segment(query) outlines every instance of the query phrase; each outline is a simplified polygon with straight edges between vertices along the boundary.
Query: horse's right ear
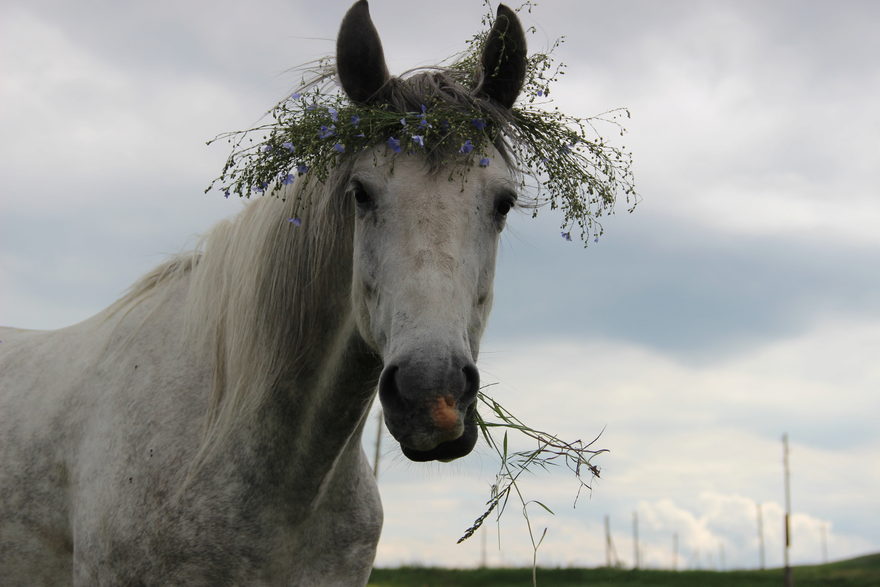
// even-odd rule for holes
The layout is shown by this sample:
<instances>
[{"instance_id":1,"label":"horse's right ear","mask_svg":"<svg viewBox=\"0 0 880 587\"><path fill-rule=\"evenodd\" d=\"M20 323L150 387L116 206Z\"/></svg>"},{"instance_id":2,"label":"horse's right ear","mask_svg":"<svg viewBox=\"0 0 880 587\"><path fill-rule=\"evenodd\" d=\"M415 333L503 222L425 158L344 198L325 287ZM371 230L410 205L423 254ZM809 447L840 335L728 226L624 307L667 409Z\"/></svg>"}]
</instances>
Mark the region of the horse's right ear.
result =
<instances>
[{"instance_id":1,"label":"horse's right ear","mask_svg":"<svg viewBox=\"0 0 880 587\"><path fill-rule=\"evenodd\" d=\"M343 89L349 98L356 103L368 103L378 98L381 89L390 77L385 63L384 54L378 33L370 17L367 0L359 0L348 11L343 19L337 39L336 60L338 75Z\"/></svg>"},{"instance_id":2,"label":"horse's right ear","mask_svg":"<svg viewBox=\"0 0 880 587\"><path fill-rule=\"evenodd\" d=\"M527 65L527 51L525 35L516 13L503 4L499 4L497 12L496 20L487 37L481 58L482 76L477 92L489 97L502 106L508 109L512 107L520 92L524 83Z\"/></svg>"}]
</instances>

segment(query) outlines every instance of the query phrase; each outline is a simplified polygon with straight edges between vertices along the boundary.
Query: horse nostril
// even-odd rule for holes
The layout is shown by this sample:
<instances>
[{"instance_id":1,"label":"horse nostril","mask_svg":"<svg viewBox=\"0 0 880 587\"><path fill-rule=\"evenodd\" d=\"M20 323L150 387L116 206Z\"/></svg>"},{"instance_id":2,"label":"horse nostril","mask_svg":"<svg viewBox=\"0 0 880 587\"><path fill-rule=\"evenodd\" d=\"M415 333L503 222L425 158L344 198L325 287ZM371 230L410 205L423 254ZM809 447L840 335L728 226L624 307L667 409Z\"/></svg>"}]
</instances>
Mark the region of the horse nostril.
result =
<instances>
[{"instance_id":1,"label":"horse nostril","mask_svg":"<svg viewBox=\"0 0 880 587\"><path fill-rule=\"evenodd\" d=\"M380 377L379 386L379 392L380 400L387 409L399 409L403 407L403 400L396 380L396 376L399 369L398 365L389 365L383 371Z\"/></svg>"},{"instance_id":2,"label":"horse nostril","mask_svg":"<svg viewBox=\"0 0 880 587\"><path fill-rule=\"evenodd\" d=\"M480 380L479 375L479 371L473 363L467 363L462 369L465 379L465 385L461 401L464 406L470 405L476 398L479 387Z\"/></svg>"}]
</instances>

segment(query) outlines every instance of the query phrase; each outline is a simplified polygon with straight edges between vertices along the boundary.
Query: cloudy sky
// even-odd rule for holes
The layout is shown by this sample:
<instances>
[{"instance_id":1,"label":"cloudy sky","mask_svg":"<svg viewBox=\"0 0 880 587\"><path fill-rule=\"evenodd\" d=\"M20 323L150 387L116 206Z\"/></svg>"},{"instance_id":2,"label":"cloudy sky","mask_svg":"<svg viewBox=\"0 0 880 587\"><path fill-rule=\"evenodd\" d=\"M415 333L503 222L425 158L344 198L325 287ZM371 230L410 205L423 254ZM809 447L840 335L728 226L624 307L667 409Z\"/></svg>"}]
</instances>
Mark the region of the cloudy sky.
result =
<instances>
[{"instance_id":1,"label":"cloudy sky","mask_svg":"<svg viewBox=\"0 0 880 587\"><path fill-rule=\"evenodd\" d=\"M633 564L632 513L638 513L642 565L670 567L674 533L679 541L678 567L755 567L758 563L757 503L763 512L767 565L782 564L782 433L790 434L794 563L822 562L824 533L830 560L880 550L880 360L880 140L879 4L872 2L610 2L544 1L525 21L537 28L530 46L545 49L561 34L568 39L557 54L570 71L555 89L559 106L582 117L623 105L633 112L623 144L632 149L642 203L632 215L622 209L605 222L606 236L586 250L559 237L559 219L547 210L534 221L526 214L514 217L502 239L495 308L480 362L490 393L532 425L572 438L600 437L602 478L571 508L577 485L565 472L534 475L522 489L557 512L552 517L531 506L534 532L550 529L538 554L541 564L594 565L605 562L604 517L609 516L615 548L623 564ZM218 219L237 213L242 204L202 191L224 162L225 149L205 147L205 140L221 132L249 126L298 80L289 68L332 51L335 33L348 1L146 2L3 0L0 14L0 324L50 330L78 322L112 302L134 280L168 255L185 249ZM458 546L454 542L481 511L497 466L488 446L451 465L409 463L385 437L380 483L387 518L377 562L473 566L481 560L481 537ZM457 50L481 26L478 0L431 2L373 0L371 9L393 72L433 63ZM532 557L528 531L514 506L496 527L487 531L489 564L528 564ZM368 430L365 443L371 455L374 430Z\"/></svg>"}]
</instances>

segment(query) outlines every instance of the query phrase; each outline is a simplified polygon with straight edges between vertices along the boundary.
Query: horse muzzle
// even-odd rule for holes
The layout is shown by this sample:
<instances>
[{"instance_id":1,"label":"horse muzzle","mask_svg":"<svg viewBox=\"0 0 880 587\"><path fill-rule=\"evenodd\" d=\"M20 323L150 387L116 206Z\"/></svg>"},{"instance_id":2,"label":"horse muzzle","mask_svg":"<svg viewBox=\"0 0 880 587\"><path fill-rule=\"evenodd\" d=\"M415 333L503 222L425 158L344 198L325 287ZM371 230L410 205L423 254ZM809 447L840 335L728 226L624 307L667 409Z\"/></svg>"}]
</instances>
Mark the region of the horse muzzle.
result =
<instances>
[{"instance_id":1,"label":"horse muzzle","mask_svg":"<svg viewBox=\"0 0 880 587\"><path fill-rule=\"evenodd\" d=\"M449 461L469 454L477 441L476 399L480 376L472 361L450 358L432 362L423 357L394 360L384 367L379 384L379 396L383 407L386 426L396 440L400 443L402 451L409 459L420 462L434 460Z\"/></svg>"}]
</instances>

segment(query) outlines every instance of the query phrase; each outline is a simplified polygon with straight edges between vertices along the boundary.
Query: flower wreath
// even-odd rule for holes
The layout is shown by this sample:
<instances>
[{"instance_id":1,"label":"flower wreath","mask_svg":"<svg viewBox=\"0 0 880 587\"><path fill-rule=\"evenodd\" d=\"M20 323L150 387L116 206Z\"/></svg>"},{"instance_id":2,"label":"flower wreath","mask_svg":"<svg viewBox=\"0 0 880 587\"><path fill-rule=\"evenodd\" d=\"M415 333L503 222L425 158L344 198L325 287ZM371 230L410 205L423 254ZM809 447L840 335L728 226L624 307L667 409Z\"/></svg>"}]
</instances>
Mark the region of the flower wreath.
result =
<instances>
[{"instance_id":1,"label":"flower wreath","mask_svg":"<svg viewBox=\"0 0 880 587\"><path fill-rule=\"evenodd\" d=\"M232 193L248 198L254 194L277 194L301 175L323 181L341 159L382 143L392 153L418 153L452 155L468 165L488 166L494 163L488 155L488 144L500 146L509 162L520 172L523 188L530 177L535 199L532 215L536 217L540 203L562 211L561 237L570 241L576 226L585 245L605 232L598 218L612 212L619 192L623 194L631 212L639 201L634 185L631 153L608 143L597 130L597 123L609 123L623 135L625 130L619 119L630 114L624 107L583 119L563 114L550 100L551 85L564 75L565 63L556 64L551 55L565 39L559 38L548 51L529 55L520 100L501 115L498 109L481 107L477 100L465 108L438 100L422 104L412 111L401 111L384 103L357 103L349 98L335 80L335 63L330 57L305 70L300 87L268 111L273 121L250 129L221 134L207 144L226 138L233 148L220 175L204 191L218 187L227 199ZM481 54L490 32L488 28L467 41L467 49L447 61L450 65L433 69L466 86L479 75ZM493 23L491 11L483 19L484 25Z\"/></svg>"}]
</instances>

